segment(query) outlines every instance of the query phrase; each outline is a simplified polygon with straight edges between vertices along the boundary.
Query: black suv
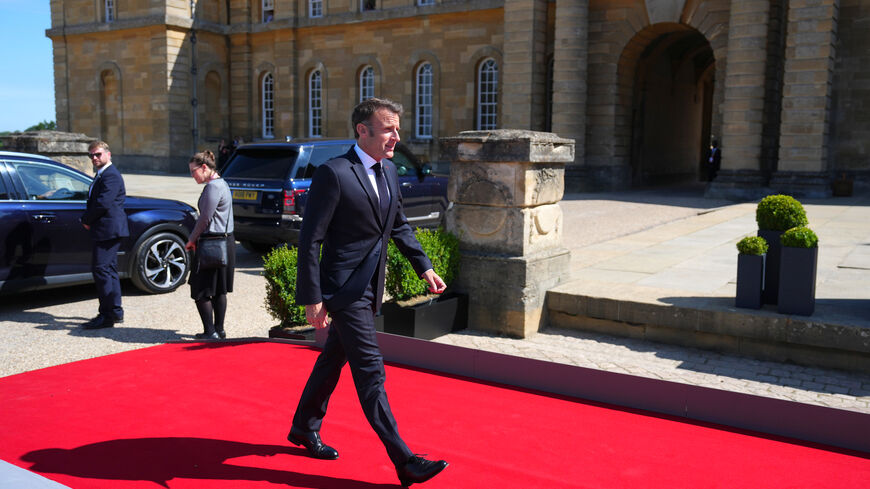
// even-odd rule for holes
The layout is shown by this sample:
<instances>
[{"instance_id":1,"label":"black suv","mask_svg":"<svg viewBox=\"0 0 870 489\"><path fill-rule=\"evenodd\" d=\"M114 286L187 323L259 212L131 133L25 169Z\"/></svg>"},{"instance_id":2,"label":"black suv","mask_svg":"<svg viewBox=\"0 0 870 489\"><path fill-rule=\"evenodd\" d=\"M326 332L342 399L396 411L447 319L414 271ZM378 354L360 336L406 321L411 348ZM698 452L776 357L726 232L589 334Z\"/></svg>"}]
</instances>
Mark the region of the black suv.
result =
<instances>
[{"instance_id":1,"label":"black suv","mask_svg":"<svg viewBox=\"0 0 870 489\"><path fill-rule=\"evenodd\" d=\"M320 164L346 153L355 144L355 140L337 139L310 139L285 142L268 142L247 144L238 148L222 169L222 175L232 189L235 237L248 249L257 252L265 252L278 243L295 244L298 240L308 191L314 171ZM448 204L446 196L447 176L433 175L429 165L423 164L401 143L396 148L392 160L398 170L405 214L412 227L436 227L441 224Z\"/></svg>"}]
</instances>

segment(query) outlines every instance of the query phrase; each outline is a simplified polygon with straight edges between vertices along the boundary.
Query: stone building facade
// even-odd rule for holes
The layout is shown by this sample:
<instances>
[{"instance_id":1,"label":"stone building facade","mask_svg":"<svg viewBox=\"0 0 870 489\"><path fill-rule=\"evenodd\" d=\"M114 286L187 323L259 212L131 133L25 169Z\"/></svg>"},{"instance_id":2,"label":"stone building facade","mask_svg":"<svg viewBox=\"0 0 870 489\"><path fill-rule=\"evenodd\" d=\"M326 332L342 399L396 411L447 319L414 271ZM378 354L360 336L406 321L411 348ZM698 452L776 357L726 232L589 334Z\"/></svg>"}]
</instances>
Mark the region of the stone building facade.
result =
<instances>
[{"instance_id":1,"label":"stone building facade","mask_svg":"<svg viewBox=\"0 0 870 489\"><path fill-rule=\"evenodd\" d=\"M574 162L566 166L567 191L621 189L660 183L707 180L706 154L712 138L722 143L722 167L707 191L712 195L746 198L772 190L807 196L829 196L831 177L844 174L866 182L870 166L870 0L62 0L51 0L52 26L46 33L53 40L58 129L98 136L108 141L125 167L160 172L184 173L190 153L240 135L244 140L352 136L348 113L363 96L383 96L404 103L403 137L413 150L434 160L440 158L438 139L464 131L500 128L548 131L576 141Z\"/></svg>"}]
</instances>

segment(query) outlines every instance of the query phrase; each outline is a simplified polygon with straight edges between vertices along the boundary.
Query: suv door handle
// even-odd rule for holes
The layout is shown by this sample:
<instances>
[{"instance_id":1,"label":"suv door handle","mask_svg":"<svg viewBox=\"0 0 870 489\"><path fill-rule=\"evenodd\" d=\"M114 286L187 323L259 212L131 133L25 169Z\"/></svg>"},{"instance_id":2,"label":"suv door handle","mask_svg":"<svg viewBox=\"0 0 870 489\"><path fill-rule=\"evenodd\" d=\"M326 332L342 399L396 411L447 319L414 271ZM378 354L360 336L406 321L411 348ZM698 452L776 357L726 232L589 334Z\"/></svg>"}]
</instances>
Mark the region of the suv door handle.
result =
<instances>
[{"instance_id":1,"label":"suv door handle","mask_svg":"<svg viewBox=\"0 0 870 489\"><path fill-rule=\"evenodd\" d=\"M412 187L413 185L412 183L408 182L404 182L400 184L402 185L400 186L405 187Z\"/></svg>"},{"instance_id":2,"label":"suv door handle","mask_svg":"<svg viewBox=\"0 0 870 489\"><path fill-rule=\"evenodd\" d=\"M56 215L52 214L35 214L31 216L33 220L38 222L47 223L53 222L56 219Z\"/></svg>"}]
</instances>

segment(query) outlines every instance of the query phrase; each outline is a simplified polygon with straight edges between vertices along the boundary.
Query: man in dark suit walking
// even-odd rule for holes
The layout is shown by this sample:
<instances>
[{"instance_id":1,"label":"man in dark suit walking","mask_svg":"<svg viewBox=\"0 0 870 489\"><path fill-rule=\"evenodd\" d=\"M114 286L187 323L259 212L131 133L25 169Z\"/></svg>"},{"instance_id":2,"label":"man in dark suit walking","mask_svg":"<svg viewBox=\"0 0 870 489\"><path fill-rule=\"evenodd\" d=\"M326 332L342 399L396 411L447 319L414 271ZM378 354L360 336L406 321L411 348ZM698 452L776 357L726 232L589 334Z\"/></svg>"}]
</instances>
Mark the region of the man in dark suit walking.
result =
<instances>
[{"instance_id":1,"label":"man in dark suit walking","mask_svg":"<svg viewBox=\"0 0 870 489\"><path fill-rule=\"evenodd\" d=\"M411 452L400 436L386 396L384 364L376 339L374 315L381 305L384 286L387 243L391 238L421 277L428 282L430 291L441 294L446 287L420 246L403 212L396 168L389 160L399 139L401 105L388 100L368 99L354 109L352 120L357 143L349 152L320 166L313 177L299 241L298 255L297 304L305 304L308 323L318 328L330 327L327 340L304 389L294 416L288 440L307 449L311 456L322 459L338 459L338 452L321 441L319 432L329 399L338 381L343 364L349 363L360 403L367 419L381 440L403 486L428 481L448 465L444 460L430 461Z\"/></svg>"},{"instance_id":2,"label":"man in dark suit walking","mask_svg":"<svg viewBox=\"0 0 870 489\"><path fill-rule=\"evenodd\" d=\"M86 209L81 218L82 225L90 232L94 245L92 255L92 272L99 299L99 312L97 316L83 325L83 329L97 329L113 327L115 323L123 322L123 314L120 282L117 269L117 255L122 238L129 236L127 217L124 208L126 195L124 182L120 172L112 163L108 144L102 141L96 141L89 144L88 152L96 174L90 189Z\"/></svg>"}]
</instances>

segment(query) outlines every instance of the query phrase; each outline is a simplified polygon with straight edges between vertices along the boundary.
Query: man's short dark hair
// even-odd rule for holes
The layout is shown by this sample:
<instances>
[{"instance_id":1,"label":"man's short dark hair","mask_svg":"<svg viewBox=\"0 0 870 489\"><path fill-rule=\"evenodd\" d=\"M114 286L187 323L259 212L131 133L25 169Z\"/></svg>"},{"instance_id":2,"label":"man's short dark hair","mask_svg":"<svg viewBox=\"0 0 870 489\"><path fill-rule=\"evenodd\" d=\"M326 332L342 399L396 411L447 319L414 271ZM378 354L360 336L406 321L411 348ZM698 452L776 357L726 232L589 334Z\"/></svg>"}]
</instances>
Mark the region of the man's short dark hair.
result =
<instances>
[{"instance_id":1,"label":"man's short dark hair","mask_svg":"<svg viewBox=\"0 0 870 489\"><path fill-rule=\"evenodd\" d=\"M360 137L356 128L357 124L367 122L379 109L386 109L395 114L401 117L403 110L403 106L399 103L387 99L369 98L358 104L354 109L352 115L352 124L354 132L354 136L357 140Z\"/></svg>"}]
</instances>

